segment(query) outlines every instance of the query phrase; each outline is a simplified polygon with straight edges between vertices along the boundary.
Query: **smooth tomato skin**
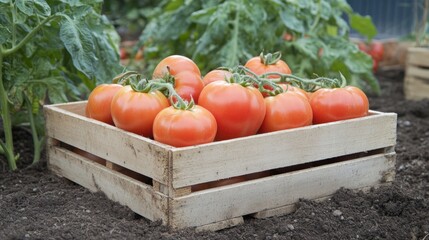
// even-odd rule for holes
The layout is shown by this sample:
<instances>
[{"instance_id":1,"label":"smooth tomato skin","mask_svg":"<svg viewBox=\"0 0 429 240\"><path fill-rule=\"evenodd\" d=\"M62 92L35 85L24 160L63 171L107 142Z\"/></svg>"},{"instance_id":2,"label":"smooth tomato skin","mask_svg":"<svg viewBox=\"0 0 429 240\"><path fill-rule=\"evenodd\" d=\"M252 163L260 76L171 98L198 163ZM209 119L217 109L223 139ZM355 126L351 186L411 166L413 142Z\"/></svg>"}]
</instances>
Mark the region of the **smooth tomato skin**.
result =
<instances>
[{"instance_id":1,"label":"smooth tomato skin","mask_svg":"<svg viewBox=\"0 0 429 240\"><path fill-rule=\"evenodd\" d=\"M178 73L174 76L175 79L174 84L174 88L179 95L181 97L185 100L190 101L192 97L193 100L194 98L195 103L198 103L198 100L200 93L204 87L204 84L199 74L194 73L194 72L187 71L183 71Z\"/></svg>"},{"instance_id":2,"label":"smooth tomato skin","mask_svg":"<svg viewBox=\"0 0 429 240\"><path fill-rule=\"evenodd\" d=\"M266 108L262 94L255 88L251 86L245 87L237 83L231 83L224 81L216 81L207 85L202 91L198 101L199 105L210 111L216 119L218 127L217 134L215 140L223 140L247 136L256 134L261 125L265 115Z\"/></svg>"},{"instance_id":3,"label":"smooth tomato skin","mask_svg":"<svg viewBox=\"0 0 429 240\"><path fill-rule=\"evenodd\" d=\"M111 111L112 116L115 126L124 130L138 134L150 138L154 137L152 129L154 120L157 114L162 110L170 106L170 104L168 100L161 92L157 91L146 93L135 92L130 86L125 86L116 94L112 100Z\"/></svg>"},{"instance_id":4,"label":"smooth tomato skin","mask_svg":"<svg viewBox=\"0 0 429 240\"><path fill-rule=\"evenodd\" d=\"M254 57L248 60L244 66L249 69L256 74L259 75L270 72L277 72L285 74L291 74L291 71L288 65L283 60L279 60L274 64L270 64L266 65L262 62L260 57L258 56L259 57ZM278 76L272 75L271 75L267 77L273 79L278 78Z\"/></svg>"},{"instance_id":5,"label":"smooth tomato skin","mask_svg":"<svg viewBox=\"0 0 429 240\"><path fill-rule=\"evenodd\" d=\"M265 117L260 129L259 128L259 133L264 133L288 129L306 126L311 125L313 116L312 110L310 104L308 100L305 96L298 92L292 91L288 91L274 96L265 97L266 111Z\"/></svg>"},{"instance_id":6,"label":"smooth tomato skin","mask_svg":"<svg viewBox=\"0 0 429 240\"><path fill-rule=\"evenodd\" d=\"M384 51L384 47L382 43L380 42L373 42L370 46L369 54L377 61L382 61L383 59Z\"/></svg>"},{"instance_id":7,"label":"smooth tomato skin","mask_svg":"<svg viewBox=\"0 0 429 240\"><path fill-rule=\"evenodd\" d=\"M224 70L215 69L207 73L202 79L205 86L212 82L217 81L224 81L228 79L232 76L232 73L228 71Z\"/></svg>"},{"instance_id":8,"label":"smooth tomato skin","mask_svg":"<svg viewBox=\"0 0 429 240\"><path fill-rule=\"evenodd\" d=\"M165 58L159 62L155 69L153 73L153 78L155 79L164 77L166 74L170 74L174 76L178 73L184 71L188 71L193 72L201 76L201 73L197 65L190 59L184 56L178 55L172 55Z\"/></svg>"},{"instance_id":9,"label":"smooth tomato skin","mask_svg":"<svg viewBox=\"0 0 429 240\"><path fill-rule=\"evenodd\" d=\"M357 87L347 86L348 87L331 89L323 88L318 90L311 95L310 102L313 112L313 123L315 124L324 123L355 118L362 117L368 115L369 107L368 99L364 92Z\"/></svg>"},{"instance_id":10,"label":"smooth tomato skin","mask_svg":"<svg viewBox=\"0 0 429 240\"><path fill-rule=\"evenodd\" d=\"M101 84L94 88L92 92L90 93L85 111L87 117L95 119L103 122L109 124L113 125L113 120L111 114L110 108L111 102L114 96L119 90L123 88L123 86L118 84Z\"/></svg>"},{"instance_id":11,"label":"smooth tomato skin","mask_svg":"<svg viewBox=\"0 0 429 240\"><path fill-rule=\"evenodd\" d=\"M201 106L195 105L191 110L184 110L176 109L172 106L164 109L157 115L154 121L153 128L154 140L176 147L182 147L195 145L213 142L217 131L217 125L216 120L212 114Z\"/></svg>"}]
</instances>

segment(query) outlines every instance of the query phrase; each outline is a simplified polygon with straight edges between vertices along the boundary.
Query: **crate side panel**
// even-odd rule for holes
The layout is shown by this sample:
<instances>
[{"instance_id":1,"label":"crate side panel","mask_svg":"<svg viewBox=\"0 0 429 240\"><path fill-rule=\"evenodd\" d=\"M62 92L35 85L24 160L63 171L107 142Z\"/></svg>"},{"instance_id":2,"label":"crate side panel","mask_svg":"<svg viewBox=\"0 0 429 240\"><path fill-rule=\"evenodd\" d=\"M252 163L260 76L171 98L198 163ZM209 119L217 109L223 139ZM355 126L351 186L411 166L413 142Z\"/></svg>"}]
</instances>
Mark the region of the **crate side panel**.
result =
<instances>
[{"instance_id":1,"label":"crate side panel","mask_svg":"<svg viewBox=\"0 0 429 240\"><path fill-rule=\"evenodd\" d=\"M413 65L425 67L429 67L429 60L428 62L429 54L429 50L428 50L424 48L409 48L408 51L407 64L409 65Z\"/></svg>"},{"instance_id":2,"label":"crate side panel","mask_svg":"<svg viewBox=\"0 0 429 240\"><path fill-rule=\"evenodd\" d=\"M169 158L168 149L155 144L152 140L133 134L127 132L110 125L70 112L61 108L61 106L46 106L45 111L47 136L68 144L105 159L119 165L154 179L162 183L167 184L168 180L168 160Z\"/></svg>"},{"instance_id":3,"label":"crate side panel","mask_svg":"<svg viewBox=\"0 0 429 240\"><path fill-rule=\"evenodd\" d=\"M422 81L425 81L426 79L426 83L429 84L429 69L418 67L410 65L408 65L406 71L406 75L407 77L412 76L422 79ZM428 56L429 58L429 55Z\"/></svg>"},{"instance_id":4,"label":"crate side panel","mask_svg":"<svg viewBox=\"0 0 429 240\"><path fill-rule=\"evenodd\" d=\"M64 149L54 146L48 147L49 163L49 168L58 175L62 176L94 192L102 191L110 199L123 205L127 206L133 211L153 221L160 220L167 223L168 197L153 190L151 186L144 184L124 175L122 175L103 166L86 160L80 156Z\"/></svg>"},{"instance_id":5,"label":"crate side panel","mask_svg":"<svg viewBox=\"0 0 429 240\"><path fill-rule=\"evenodd\" d=\"M389 175L394 170L395 164L394 158L385 156L384 154L379 154L350 161L327 165L269 177L264 179L260 179L243 183L239 183L219 188L197 192L187 196L171 200L171 205L170 210L172 214L170 224L177 228L203 225L248 214L289 205L298 202L300 198L311 199L319 198L330 195L342 187L353 189L357 189L377 185L386 180L385 175Z\"/></svg>"},{"instance_id":6,"label":"crate side panel","mask_svg":"<svg viewBox=\"0 0 429 240\"><path fill-rule=\"evenodd\" d=\"M429 98L429 70L428 73L427 78L428 76L427 82L422 79L417 78L410 76L405 77L404 86L404 90L406 98L406 99L413 100L420 100L424 98Z\"/></svg>"},{"instance_id":7,"label":"crate side panel","mask_svg":"<svg viewBox=\"0 0 429 240\"><path fill-rule=\"evenodd\" d=\"M362 118L317 125L255 136L227 141L185 149L173 149L173 186L176 188L237 176L325 159L370 150L396 145L396 113L373 113L372 115Z\"/></svg>"}]
</instances>

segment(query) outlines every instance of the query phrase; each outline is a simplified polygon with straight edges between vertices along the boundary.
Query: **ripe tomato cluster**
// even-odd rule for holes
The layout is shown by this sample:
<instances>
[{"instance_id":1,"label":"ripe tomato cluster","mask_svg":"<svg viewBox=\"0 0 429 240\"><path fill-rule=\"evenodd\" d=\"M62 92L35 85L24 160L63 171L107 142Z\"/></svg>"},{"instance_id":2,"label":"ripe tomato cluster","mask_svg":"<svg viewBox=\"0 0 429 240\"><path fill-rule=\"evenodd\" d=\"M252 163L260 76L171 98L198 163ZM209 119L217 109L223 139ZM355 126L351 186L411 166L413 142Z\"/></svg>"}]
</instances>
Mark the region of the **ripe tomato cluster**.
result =
<instances>
[{"instance_id":1,"label":"ripe tomato cluster","mask_svg":"<svg viewBox=\"0 0 429 240\"><path fill-rule=\"evenodd\" d=\"M363 42L359 42L358 45L359 49L365 53L371 56L373 60L373 72L376 72L378 68L379 62L381 62L383 60L384 52L384 47L382 43L374 41L375 42L368 43L370 44Z\"/></svg>"},{"instance_id":2,"label":"ripe tomato cluster","mask_svg":"<svg viewBox=\"0 0 429 240\"><path fill-rule=\"evenodd\" d=\"M212 70L202 78L199 68L190 58L177 55L166 57L156 67L150 80L141 78L140 74L133 72L126 72L115 78L112 84L103 84L96 87L89 96L86 111L88 117L113 125L121 129L176 147L182 147L242 137L317 124L366 116L369 106L367 96L359 89L352 86L346 86L344 77L340 80L321 77L314 79L304 79L293 75L288 65L282 60L279 52L251 58L245 65L230 69L223 68Z\"/></svg>"}]
</instances>

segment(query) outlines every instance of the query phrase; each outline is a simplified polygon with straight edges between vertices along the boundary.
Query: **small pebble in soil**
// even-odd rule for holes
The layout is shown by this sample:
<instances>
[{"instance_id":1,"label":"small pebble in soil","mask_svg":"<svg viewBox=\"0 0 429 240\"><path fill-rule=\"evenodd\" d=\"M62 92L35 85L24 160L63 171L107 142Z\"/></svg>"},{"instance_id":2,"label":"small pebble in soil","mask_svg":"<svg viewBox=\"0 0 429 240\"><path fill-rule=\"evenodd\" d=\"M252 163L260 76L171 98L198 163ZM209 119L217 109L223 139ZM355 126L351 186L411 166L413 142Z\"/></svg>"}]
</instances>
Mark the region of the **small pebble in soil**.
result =
<instances>
[{"instance_id":1,"label":"small pebble in soil","mask_svg":"<svg viewBox=\"0 0 429 240\"><path fill-rule=\"evenodd\" d=\"M32 188L33 192L37 191L37 188L33 188L33 190Z\"/></svg>"},{"instance_id":2,"label":"small pebble in soil","mask_svg":"<svg viewBox=\"0 0 429 240\"><path fill-rule=\"evenodd\" d=\"M287 224L287 228L292 231L293 229L294 231L294 226L291 224Z\"/></svg>"},{"instance_id":3,"label":"small pebble in soil","mask_svg":"<svg viewBox=\"0 0 429 240\"><path fill-rule=\"evenodd\" d=\"M28 238L30 237L30 234L25 234L25 237Z\"/></svg>"},{"instance_id":4,"label":"small pebble in soil","mask_svg":"<svg viewBox=\"0 0 429 240\"><path fill-rule=\"evenodd\" d=\"M339 210L334 210L333 213L334 216L341 216L342 214L343 213Z\"/></svg>"},{"instance_id":5,"label":"small pebble in soil","mask_svg":"<svg viewBox=\"0 0 429 240\"><path fill-rule=\"evenodd\" d=\"M28 218L24 216L24 217L21 218L24 220L26 220Z\"/></svg>"}]
</instances>

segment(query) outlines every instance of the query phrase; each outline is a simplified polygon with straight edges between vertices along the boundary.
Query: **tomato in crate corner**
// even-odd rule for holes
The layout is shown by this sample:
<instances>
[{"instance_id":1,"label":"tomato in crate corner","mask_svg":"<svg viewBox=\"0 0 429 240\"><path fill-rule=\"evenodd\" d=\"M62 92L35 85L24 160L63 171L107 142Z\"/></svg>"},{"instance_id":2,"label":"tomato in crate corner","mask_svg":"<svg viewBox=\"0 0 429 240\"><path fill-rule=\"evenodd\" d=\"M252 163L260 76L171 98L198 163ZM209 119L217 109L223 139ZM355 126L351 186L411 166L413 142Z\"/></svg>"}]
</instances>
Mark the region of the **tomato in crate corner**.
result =
<instances>
[{"instance_id":1,"label":"tomato in crate corner","mask_svg":"<svg viewBox=\"0 0 429 240\"><path fill-rule=\"evenodd\" d=\"M108 124L113 125L113 120L111 114L111 108L110 108L112 100L114 96L123 86L119 84L101 84L94 88L88 97L88 101L86 106L85 113L87 117L101 121Z\"/></svg>"},{"instance_id":2,"label":"tomato in crate corner","mask_svg":"<svg viewBox=\"0 0 429 240\"><path fill-rule=\"evenodd\" d=\"M312 93L310 100L311 107L313 111L313 123L316 124L331 122L367 116L369 109L369 102L365 93L359 88L352 86L345 86L347 87L335 88L322 88Z\"/></svg>"}]
</instances>

